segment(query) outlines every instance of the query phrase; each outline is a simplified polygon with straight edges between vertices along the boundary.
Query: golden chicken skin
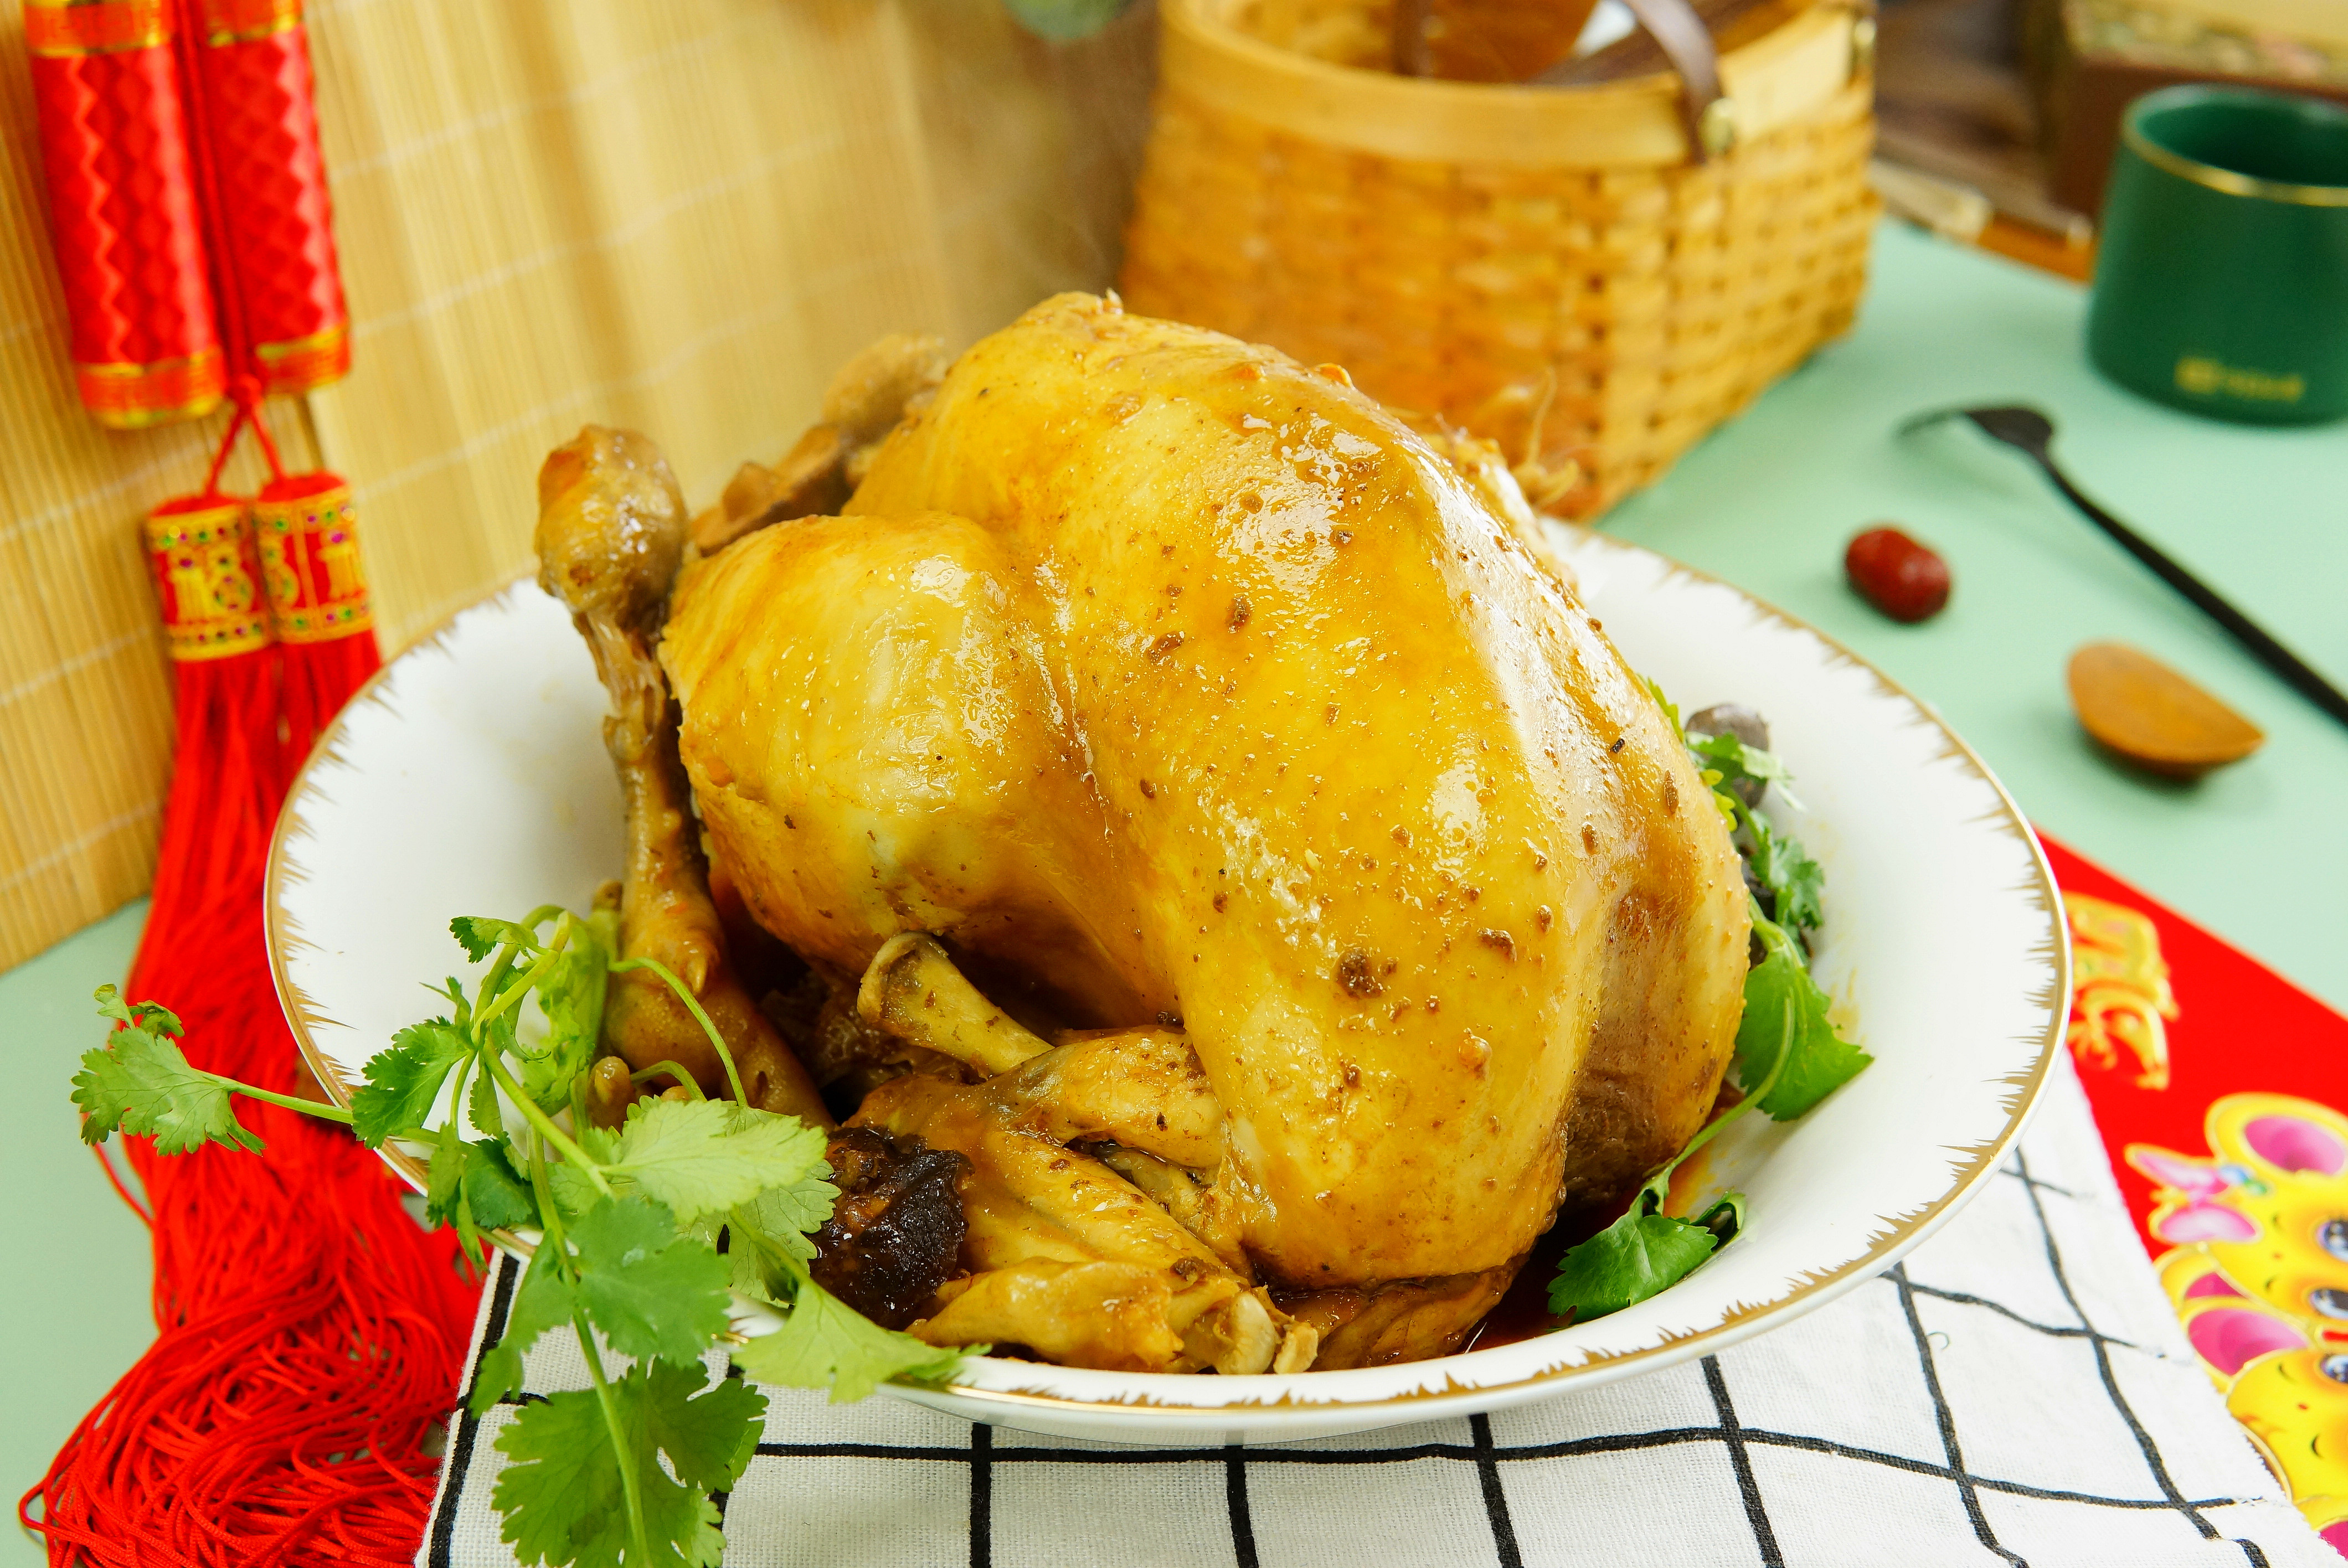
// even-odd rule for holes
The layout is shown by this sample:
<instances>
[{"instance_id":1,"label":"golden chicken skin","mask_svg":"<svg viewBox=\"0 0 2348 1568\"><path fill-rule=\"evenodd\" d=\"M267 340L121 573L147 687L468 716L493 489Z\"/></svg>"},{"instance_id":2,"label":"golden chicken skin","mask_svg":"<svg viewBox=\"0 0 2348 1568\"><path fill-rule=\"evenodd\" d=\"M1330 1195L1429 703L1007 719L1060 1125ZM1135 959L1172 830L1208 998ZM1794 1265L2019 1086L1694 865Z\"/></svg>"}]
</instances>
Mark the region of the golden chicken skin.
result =
<instances>
[{"instance_id":1,"label":"golden chicken skin","mask_svg":"<svg viewBox=\"0 0 2348 1568\"><path fill-rule=\"evenodd\" d=\"M844 459L857 482L839 514L707 529L733 542L681 570L659 651L681 718L676 742L712 857L755 921L855 999L856 1020L900 1052L851 1123L965 1156L968 1235L915 1332L940 1343L1010 1342L1075 1365L1236 1372L1365 1365L1447 1353L1472 1331L1556 1215L1611 1203L1679 1149L1711 1109L1738 1026L1748 938L1747 897L1726 828L1664 717L1567 586L1541 564L1506 477L1424 437L1325 368L1080 295L1057 296L917 383L891 434Z\"/></svg>"}]
</instances>

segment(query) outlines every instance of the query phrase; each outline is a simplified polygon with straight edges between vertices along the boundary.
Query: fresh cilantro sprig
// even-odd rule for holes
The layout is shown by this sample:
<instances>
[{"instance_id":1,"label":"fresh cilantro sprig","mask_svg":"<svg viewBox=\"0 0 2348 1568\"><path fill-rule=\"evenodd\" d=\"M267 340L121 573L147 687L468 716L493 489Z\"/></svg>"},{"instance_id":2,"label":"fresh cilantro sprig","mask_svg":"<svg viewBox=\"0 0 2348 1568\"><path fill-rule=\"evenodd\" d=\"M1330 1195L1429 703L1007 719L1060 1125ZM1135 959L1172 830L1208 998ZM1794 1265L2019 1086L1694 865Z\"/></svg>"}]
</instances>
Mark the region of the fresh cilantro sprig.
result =
<instances>
[{"instance_id":1,"label":"fresh cilantro sprig","mask_svg":"<svg viewBox=\"0 0 2348 1568\"><path fill-rule=\"evenodd\" d=\"M1733 794L1735 784L1753 784L1755 797L1773 784L1793 803L1789 787L1790 773L1774 753L1747 743L1733 732L1683 737L1684 745L1703 767L1707 784L1717 794L1730 791L1732 804L1742 799ZM1724 815L1733 815L1725 804Z\"/></svg>"},{"instance_id":2,"label":"fresh cilantro sprig","mask_svg":"<svg viewBox=\"0 0 2348 1568\"><path fill-rule=\"evenodd\" d=\"M1776 919L1753 899L1750 921L1763 955L1746 973L1743 1012L1729 1071L1743 1098L1708 1122L1678 1154L1641 1185L1624 1214L1600 1234L1565 1252L1549 1290L1551 1314L1584 1322L1649 1298L1687 1276L1738 1234L1745 1221L1743 1194L1727 1193L1691 1221L1661 1213L1672 1175L1681 1163L1756 1106L1776 1121L1797 1119L1869 1064L1873 1058L1837 1032L1828 1017L1828 999L1811 976L1797 933L1820 925L1824 874L1793 836L1775 831L1733 787L1748 779L1785 794L1789 774L1776 756L1727 733L1688 739L1675 707L1654 682L1647 688L1695 763L1731 830L1746 834L1756 880L1770 892Z\"/></svg>"},{"instance_id":3,"label":"fresh cilantro sprig","mask_svg":"<svg viewBox=\"0 0 2348 1568\"><path fill-rule=\"evenodd\" d=\"M1788 804L1800 808L1790 789L1791 773L1773 752L1748 744L1731 732L1689 737L1677 710L1654 682L1643 682L1690 756L1733 835L1742 835L1740 848L1769 901L1766 913L1801 939L1823 923L1823 872L1795 837L1774 829L1753 807L1773 785Z\"/></svg>"},{"instance_id":4,"label":"fresh cilantro sprig","mask_svg":"<svg viewBox=\"0 0 2348 1568\"><path fill-rule=\"evenodd\" d=\"M510 1461L491 1495L507 1540L524 1563L714 1566L725 1549L712 1492L731 1488L756 1449L766 1397L737 1380L710 1382L704 1358L729 1332L733 1291L762 1300L783 1315L780 1330L743 1343L735 1357L754 1377L857 1399L888 1378L948 1379L975 1348L941 1348L871 1323L814 1282L810 1235L830 1216L835 1198L822 1129L746 1104L732 1054L696 999L656 959L616 959L617 917L605 911L583 918L550 905L517 920L463 917L450 930L481 977L439 987L449 1011L403 1030L370 1061L349 1111L262 1091L192 1067L178 1046L180 1020L152 1002L126 1007L110 986L98 993L103 1013L119 1025L107 1046L87 1053L74 1090L93 1143L118 1132L155 1136L159 1152L180 1153L210 1143L258 1151L262 1142L236 1120L231 1097L245 1095L345 1123L371 1148L391 1139L426 1151L427 1215L456 1228L468 1255L486 1255L486 1231L541 1233L499 1343L485 1351L468 1403L477 1415L519 1393L525 1351L549 1330L574 1333L592 1387L525 1403L496 1440ZM585 1114L583 1075L597 1055L610 977L642 968L668 985L705 1029L736 1096L715 1102L674 1061L633 1075L671 1074L688 1097L635 1102L618 1128L594 1127ZM533 997L543 1029L520 1027Z\"/></svg>"},{"instance_id":5,"label":"fresh cilantro sprig","mask_svg":"<svg viewBox=\"0 0 2348 1568\"><path fill-rule=\"evenodd\" d=\"M104 985L94 993L100 1015L118 1023L108 1045L85 1052L71 1097L85 1113L80 1133L87 1143L99 1144L116 1132L154 1137L159 1153L178 1154L213 1142L254 1153L263 1149L263 1141L237 1120L231 1096L236 1094L346 1122L351 1115L337 1109L255 1088L191 1066L176 1040L183 1036L183 1023L170 1009L150 1001L126 1005L115 986Z\"/></svg>"},{"instance_id":6,"label":"fresh cilantro sprig","mask_svg":"<svg viewBox=\"0 0 2348 1568\"><path fill-rule=\"evenodd\" d=\"M1795 837L1773 830L1766 819L1746 809L1744 823L1751 844L1750 863L1756 880L1768 891L1774 921L1796 935L1798 941L1819 928L1823 921L1824 873Z\"/></svg>"}]
</instances>

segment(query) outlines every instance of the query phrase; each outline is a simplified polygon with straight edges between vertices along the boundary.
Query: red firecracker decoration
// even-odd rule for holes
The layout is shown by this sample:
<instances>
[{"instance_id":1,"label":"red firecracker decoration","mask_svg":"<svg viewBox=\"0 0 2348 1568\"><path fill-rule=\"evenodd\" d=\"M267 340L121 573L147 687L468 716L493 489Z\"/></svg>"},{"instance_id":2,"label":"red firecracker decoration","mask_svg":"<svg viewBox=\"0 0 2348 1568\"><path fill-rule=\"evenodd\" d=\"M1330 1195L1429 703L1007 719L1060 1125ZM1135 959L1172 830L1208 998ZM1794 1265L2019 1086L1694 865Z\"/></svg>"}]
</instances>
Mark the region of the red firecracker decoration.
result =
<instances>
[{"instance_id":1,"label":"red firecracker decoration","mask_svg":"<svg viewBox=\"0 0 2348 1568\"><path fill-rule=\"evenodd\" d=\"M229 1568L254 1563L392 1568L416 1556L438 1463L427 1451L452 1398L478 1296L450 1234L421 1231L381 1162L345 1133L275 1107L243 1102L239 1114L268 1144L260 1157L216 1148L159 1158L147 1140L126 1141L148 1204L107 1172L154 1235L156 1342L74 1432L42 1481L20 1503L20 1518L44 1533L56 1568ZM242 378L233 388L238 408L201 494L159 506L145 525L176 677L178 741L153 901L125 994L166 1002L187 1025L183 1046L194 1065L283 1093L303 1093L298 1053L277 1001L267 959L261 907L271 835L294 761L377 661L345 487L331 475L285 476L256 414L260 386ZM231 446L249 425L275 474L262 503L220 495L217 481Z\"/></svg>"},{"instance_id":2,"label":"red firecracker decoration","mask_svg":"<svg viewBox=\"0 0 2348 1568\"><path fill-rule=\"evenodd\" d=\"M79 396L101 424L128 428L201 415L221 401L228 375L211 282L179 56L174 0L27 0L25 18L47 180L52 231L71 320L71 353Z\"/></svg>"},{"instance_id":3,"label":"red firecracker decoration","mask_svg":"<svg viewBox=\"0 0 2348 1568\"><path fill-rule=\"evenodd\" d=\"M197 114L199 155L209 179L215 265L239 369L256 376L270 395L295 395L340 379L349 369L347 320L331 226L331 207L315 117L313 77L300 0L177 0L187 24L184 36Z\"/></svg>"},{"instance_id":4,"label":"red firecracker decoration","mask_svg":"<svg viewBox=\"0 0 2348 1568\"><path fill-rule=\"evenodd\" d=\"M300 0L25 0L34 90L49 187L52 228L68 312L77 387L86 407L106 425L129 428L200 415L218 405L232 375L252 374L269 393L299 394L336 380L349 369L348 319L337 269Z\"/></svg>"}]
</instances>

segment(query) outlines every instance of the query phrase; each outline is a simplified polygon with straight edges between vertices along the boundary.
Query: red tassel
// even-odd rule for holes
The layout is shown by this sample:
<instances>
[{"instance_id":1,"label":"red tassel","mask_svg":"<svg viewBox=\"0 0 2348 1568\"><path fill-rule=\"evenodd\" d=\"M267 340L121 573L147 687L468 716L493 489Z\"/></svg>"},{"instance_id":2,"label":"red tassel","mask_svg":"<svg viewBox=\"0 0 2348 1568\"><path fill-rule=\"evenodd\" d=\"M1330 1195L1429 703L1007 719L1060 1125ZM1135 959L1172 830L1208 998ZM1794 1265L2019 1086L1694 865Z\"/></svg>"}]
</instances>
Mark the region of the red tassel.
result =
<instances>
[{"instance_id":1,"label":"red tassel","mask_svg":"<svg viewBox=\"0 0 2348 1568\"><path fill-rule=\"evenodd\" d=\"M224 909L265 867L269 838L283 784L277 733L277 665L247 502L211 491L163 503L147 519L146 542L160 591L175 681L176 744L149 921L130 975L131 995L146 998L159 979L177 978L171 957L191 940L210 947ZM208 970L197 967L188 977L199 980Z\"/></svg>"},{"instance_id":2,"label":"red tassel","mask_svg":"<svg viewBox=\"0 0 2348 1568\"><path fill-rule=\"evenodd\" d=\"M355 1564L388 1568L415 1559L439 1462L426 1452L455 1390L478 1296L451 1234L420 1231L381 1162L341 1131L248 1100L238 1112L269 1144L260 1157L214 1148L161 1158L141 1139L127 1151L151 1204L158 1340L72 1434L43 1481L20 1501L20 1520L45 1533L51 1564L108 1568ZM160 507L148 523L178 675L179 737L155 896L126 994L171 1005L188 1026L183 1046L195 1064L283 1092L295 1091L299 1058L273 992L261 919L270 832L291 771L285 754L294 740L320 729L376 661L355 554L337 575L337 480L280 474L271 486L276 543L255 552L247 506L215 492ZM252 420L257 388L244 386L212 480L241 427ZM272 600L281 625L325 634L282 647L269 641Z\"/></svg>"},{"instance_id":3,"label":"red tassel","mask_svg":"<svg viewBox=\"0 0 2348 1568\"><path fill-rule=\"evenodd\" d=\"M406 1214L386 1172L345 1134L248 1101L239 1112L269 1144L262 1157L217 1149L145 1162L155 1208L157 1341L74 1432L20 1512L46 1533L51 1563L138 1568L161 1563L242 1568L252 1563L395 1565L415 1560L438 1463L425 1451L451 1399L476 1301L447 1233L427 1236ZM192 1018L188 1042L201 1045Z\"/></svg>"}]
</instances>

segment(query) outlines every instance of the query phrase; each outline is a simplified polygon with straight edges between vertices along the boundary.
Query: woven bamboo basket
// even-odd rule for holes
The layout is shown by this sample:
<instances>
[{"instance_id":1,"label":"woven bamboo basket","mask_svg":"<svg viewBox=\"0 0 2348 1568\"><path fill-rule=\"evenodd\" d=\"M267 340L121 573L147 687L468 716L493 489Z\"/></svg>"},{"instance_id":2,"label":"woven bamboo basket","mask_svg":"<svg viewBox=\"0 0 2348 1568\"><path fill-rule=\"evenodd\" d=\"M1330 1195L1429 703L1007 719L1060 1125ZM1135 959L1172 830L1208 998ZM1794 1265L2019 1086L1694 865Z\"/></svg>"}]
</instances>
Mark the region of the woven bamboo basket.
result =
<instances>
[{"instance_id":1,"label":"woven bamboo basket","mask_svg":"<svg viewBox=\"0 0 2348 1568\"><path fill-rule=\"evenodd\" d=\"M1132 308L1270 343L1305 361L1342 364L1364 389L1399 408L1438 415L1499 444L1539 506L1584 518L1659 477L1685 448L1850 323L1860 293L1876 202L1865 179L1871 141L1872 16L1843 4L1770 0L1722 39L1717 98L1698 102L1670 72L1578 87L1495 86L1397 77L1384 70L1393 0L1164 0L1160 83L1119 286Z\"/></svg>"}]
</instances>

